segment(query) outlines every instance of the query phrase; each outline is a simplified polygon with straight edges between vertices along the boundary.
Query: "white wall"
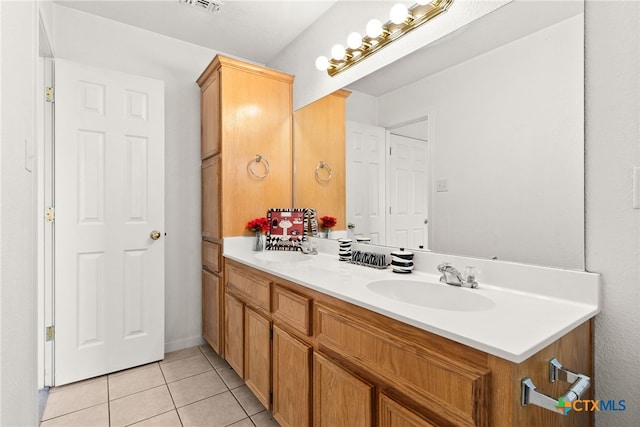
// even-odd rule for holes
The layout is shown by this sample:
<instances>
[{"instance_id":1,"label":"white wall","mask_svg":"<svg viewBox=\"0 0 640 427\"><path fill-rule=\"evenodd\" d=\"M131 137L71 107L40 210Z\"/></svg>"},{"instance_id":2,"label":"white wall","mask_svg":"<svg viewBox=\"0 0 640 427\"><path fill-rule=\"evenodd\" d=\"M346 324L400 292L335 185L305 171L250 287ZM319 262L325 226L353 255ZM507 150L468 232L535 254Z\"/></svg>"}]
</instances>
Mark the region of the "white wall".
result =
<instances>
[{"instance_id":1,"label":"white wall","mask_svg":"<svg viewBox=\"0 0 640 427\"><path fill-rule=\"evenodd\" d=\"M25 139L30 150L35 150L35 105L38 69L38 20L36 3L32 1L0 2L0 351L0 426L33 426L38 424L37 363L37 313L36 252L35 169L32 173L25 169Z\"/></svg>"},{"instance_id":2,"label":"white wall","mask_svg":"<svg viewBox=\"0 0 640 427\"><path fill-rule=\"evenodd\" d=\"M391 62L404 56L447 34L453 29L457 29L514 0L456 0L456 4L464 3L465 7L454 7L425 25L413 31L365 60L358 65L333 77L315 68L315 59L321 55L329 57L332 46L337 43L345 45L348 34L353 31L365 32L366 23L374 17L384 22L388 19L390 7L397 2L377 1L339 1L273 59L267 66L296 76L294 83L294 111L361 78Z\"/></svg>"},{"instance_id":3,"label":"white wall","mask_svg":"<svg viewBox=\"0 0 640 427\"><path fill-rule=\"evenodd\" d=\"M640 3L620 1L613 2L588 0L586 4L586 88L586 264L587 270L601 273L603 282L602 311L596 318L595 337L595 392L598 399L625 399L628 405L625 412L597 412L596 425L600 427L640 426L640 313L640 211L632 209L632 166L640 166L640 19Z\"/></svg>"},{"instance_id":4,"label":"white wall","mask_svg":"<svg viewBox=\"0 0 640 427\"><path fill-rule=\"evenodd\" d=\"M353 91L346 100L346 120L351 121L368 124L376 126L378 125L378 98L358 91Z\"/></svg>"},{"instance_id":5,"label":"white wall","mask_svg":"<svg viewBox=\"0 0 640 427\"><path fill-rule=\"evenodd\" d=\"M434 161L434 180L447 179L449 192L434 192L432 226L433 249L439 252L490 258L575 269L584 269L583 144L583 16L576 16L380 97L378 123L384 127L428 116Z\"/></svg>"},{"instance_id":6,"label":"white wall","mask_svg":"<svg viewBox=\"0 0 640 427\"><path fill-rule=\"evenodd\" d=\"M195 81L215 55L215 51L62 6L54 6L55 47L56 57L129 73L165 80L165 162L166 172L165 189L166 231L165 298L165 349L170 351L201 343L201 261L200 178L200 91Z\"/></svg>"}]
</instances>

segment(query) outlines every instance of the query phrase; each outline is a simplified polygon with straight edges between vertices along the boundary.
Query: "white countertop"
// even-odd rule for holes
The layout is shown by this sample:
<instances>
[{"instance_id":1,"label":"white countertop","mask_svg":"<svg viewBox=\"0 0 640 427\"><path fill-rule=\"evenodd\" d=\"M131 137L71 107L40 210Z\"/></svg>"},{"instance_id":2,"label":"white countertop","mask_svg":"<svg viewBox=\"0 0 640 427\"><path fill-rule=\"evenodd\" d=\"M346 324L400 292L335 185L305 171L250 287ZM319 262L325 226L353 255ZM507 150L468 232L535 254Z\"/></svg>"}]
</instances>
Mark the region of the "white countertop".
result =
<instances>
[{"instance_id":1,"label":"white countertop","mask_svg":"<svg viewBox=\"0 0 640 427\"><path fill-rule=\"evenodd\" d=\"M306 260L299 262L275 262L258 259L250 248L250 239L244 238L225 239L224 250L225 257L262 271L373 311L416 327L516 363L520 363L594 316L599 312L599 277L595 274L523 265L523 273L538 268L543 269L547 281L558 280L557 288L571 286L576 289L564 289L555 293L563 297L544 294L544 289L554 289L548 282L541 286L542 294L483 282L481 275L478 289L450 287L461 293L470 292L484 296L494 303L492 307L481 311L452 311L426 307L403 302L380 295L366 287L369 282L388 279L419 281L438 283L439 275L416 271L411 274L397 274L388 269L382 270L340 262L337 255L322 253L315 255L299 255ZM585 294L594 295L590 301L584 298ZM437 254L424 254L430 257L445 257ZM518 267L510 263L509 272ZM571 298L572 293L581 297ZM563 280L567 275L571 279Z\"/></svg>"}]
</instances>

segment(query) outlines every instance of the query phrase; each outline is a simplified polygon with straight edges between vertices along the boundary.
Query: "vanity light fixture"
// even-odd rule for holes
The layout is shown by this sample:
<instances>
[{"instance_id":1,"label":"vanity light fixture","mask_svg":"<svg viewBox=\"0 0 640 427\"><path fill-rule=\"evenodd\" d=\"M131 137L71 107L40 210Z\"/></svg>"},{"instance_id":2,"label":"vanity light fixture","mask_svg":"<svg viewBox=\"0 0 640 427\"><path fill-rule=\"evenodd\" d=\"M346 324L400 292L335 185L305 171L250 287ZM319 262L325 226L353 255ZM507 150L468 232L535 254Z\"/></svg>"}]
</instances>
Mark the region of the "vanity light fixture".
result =
<instances>
[{"instance_id":1,"label":"vanity light fixture","mask_svg":"<svg viewBox=\"0 0 640 427\"><path fill-rule=\"evenodd\" d=\"M331 50L331 59L320 55L315 62L316 68L321 71L326 71L332 77L347 69L394 41L444 12L450 7L454 0L419 0L410 8L400 2L391 8L389 21L383 24L377 19L370 20L366 25L364 38L359 32L353 32L348 35L346 48L341 44L335 44Z\"/></svg>"}]
</instances>

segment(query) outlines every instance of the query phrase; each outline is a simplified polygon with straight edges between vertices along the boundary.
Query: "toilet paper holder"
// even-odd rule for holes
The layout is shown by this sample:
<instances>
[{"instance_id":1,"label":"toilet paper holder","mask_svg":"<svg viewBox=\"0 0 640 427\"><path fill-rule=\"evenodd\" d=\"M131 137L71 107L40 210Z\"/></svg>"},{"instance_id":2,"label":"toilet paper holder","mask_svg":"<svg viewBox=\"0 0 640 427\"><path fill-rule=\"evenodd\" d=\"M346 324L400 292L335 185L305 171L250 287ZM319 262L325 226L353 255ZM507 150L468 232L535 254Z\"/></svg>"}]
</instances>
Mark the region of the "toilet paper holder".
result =
<instances>
[{"instance_id":1,"label":"toilet paper holder","mask_svg":"<svg viewBox=\"0 0 640 427\"><path fill-rule=\"evenodd\" d=\"M550 372L549 377L549 381L553 383L559 380L571 383L571 385L563 395L556 399L537 390L533 382L530 378L526 377L521 380L521 403L523 407L532 404L565 415L569 412L564 408L569 408L565 405L580 399L590 386L591 379L588 376L574 372L562 366L555 357L549 361L549 366Z\"/></svg>"}]
</instances>

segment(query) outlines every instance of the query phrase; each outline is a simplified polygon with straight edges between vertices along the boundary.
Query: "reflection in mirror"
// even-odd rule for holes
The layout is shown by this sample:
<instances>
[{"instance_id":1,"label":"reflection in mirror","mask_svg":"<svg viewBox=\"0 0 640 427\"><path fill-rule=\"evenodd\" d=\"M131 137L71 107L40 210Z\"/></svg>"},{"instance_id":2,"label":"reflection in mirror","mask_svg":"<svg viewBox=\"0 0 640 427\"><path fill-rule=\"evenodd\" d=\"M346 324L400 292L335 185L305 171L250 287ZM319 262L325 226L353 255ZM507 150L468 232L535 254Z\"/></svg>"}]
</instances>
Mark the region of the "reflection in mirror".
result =
<instances>
[{"instance_id":1,"label":"reflection in mirror","mask_svg":"<svg viewBox=\"0 0 640 427\"><path fill-rule=\"evenodd\" d=\"M517 0L409 56L349 86L352 94L347 101L347 222L353 223L352 237L367 236L375 243L396 247L423 248L439 252L577 269L584 269L583 98L583 6L581 2L529 2Z\"/></svg>"}]
</instances>

